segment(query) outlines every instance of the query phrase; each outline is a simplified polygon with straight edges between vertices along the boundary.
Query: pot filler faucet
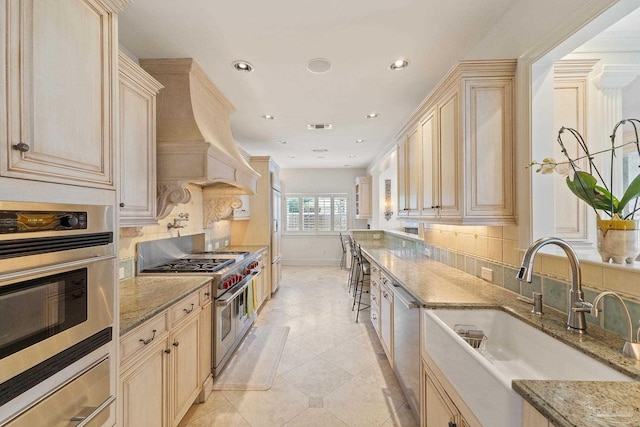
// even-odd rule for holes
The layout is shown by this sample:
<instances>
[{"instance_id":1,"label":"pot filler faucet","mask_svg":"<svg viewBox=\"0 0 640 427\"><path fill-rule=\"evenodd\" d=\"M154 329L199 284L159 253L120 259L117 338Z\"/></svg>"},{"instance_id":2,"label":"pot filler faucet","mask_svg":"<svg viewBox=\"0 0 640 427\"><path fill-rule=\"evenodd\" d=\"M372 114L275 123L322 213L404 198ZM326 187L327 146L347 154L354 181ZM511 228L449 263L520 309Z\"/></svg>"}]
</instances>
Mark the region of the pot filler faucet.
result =
<instances>
[{"instance_id":1,"label":"pot filler faucet","mask_svg":"<svg viewBox=\"0 0 640 427\"><path fill-rule=\"evenodd\" d=\"M565 241L561 239L553 237L546 237L538 240L531 245L527 250L524 255L521 266L516 276L518 280L530 283L532 282L534 260L536 255L541 248L549 244L553 244L562 248L568 257L571 269L571 286L569 294L567 330L578 333L585 333L587 327L584 311L575 310L574 308L582 308L584 301L584 295L581 286L581 273L579 261L575 252L571 246Z\"/></svg>"}]
</instances>

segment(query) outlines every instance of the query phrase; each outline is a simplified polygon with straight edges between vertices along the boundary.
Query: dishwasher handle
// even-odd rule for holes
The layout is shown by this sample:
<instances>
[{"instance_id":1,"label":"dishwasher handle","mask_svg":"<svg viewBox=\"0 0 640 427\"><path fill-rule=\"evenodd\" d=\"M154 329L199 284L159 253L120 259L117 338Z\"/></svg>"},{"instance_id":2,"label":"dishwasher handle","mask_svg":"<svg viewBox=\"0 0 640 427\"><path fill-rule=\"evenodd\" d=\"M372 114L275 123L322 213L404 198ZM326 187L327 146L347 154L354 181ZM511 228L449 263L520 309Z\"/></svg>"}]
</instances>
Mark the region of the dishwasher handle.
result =
<instances>
[{"instance_id":1,"label":"dishwasher handle","mask_svg":"<svg viewBox=\"0 0 640 427\"><path fill-rule=\"evenodd\" d=\"M395 298L398 300L408 309L415 309L420 308L421 304L415 300L413 296L412 296L398 284L393 282Z\"/></svg>"}]
</instances>

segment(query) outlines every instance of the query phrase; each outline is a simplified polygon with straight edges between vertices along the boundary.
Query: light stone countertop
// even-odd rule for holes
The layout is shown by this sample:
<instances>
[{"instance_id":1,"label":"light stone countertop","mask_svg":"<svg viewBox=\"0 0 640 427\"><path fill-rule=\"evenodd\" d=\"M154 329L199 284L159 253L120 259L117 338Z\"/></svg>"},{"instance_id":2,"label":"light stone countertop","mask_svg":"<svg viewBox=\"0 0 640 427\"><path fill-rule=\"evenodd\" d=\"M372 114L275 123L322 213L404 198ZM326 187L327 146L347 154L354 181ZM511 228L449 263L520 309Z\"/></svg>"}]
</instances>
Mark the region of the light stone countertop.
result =
<instances>
[{"instance_id":1,"label":"light stone countertop","mask_svg":"<svg viewBox=\"0 0 640 427\"><path fill-rule=\"evenodd\" d=\"M167 274L159 276L138 276L120 282L119 294L120 304L120 337L169 307L176 302L196 291L212 279L208 276L184 276Z\"/></svg>"},{"instance_id":2,"label":"light stone countertop","mask_svg":"<svg viewBox=\"0 0 640 427\"><path fill-rule=\"evenodd\" d=\"M138 276L119 282L120 320L119 332L121 336L143 323L181 299L196 291L211 280L211 276L191 276L175 274L167 274L163 275L152 275ZM219 251L247 251L253 255L266 250L267 246L247 245L235 245L219 249Z\"/></svg>"},{"instance_id":3,"label":"light stone countertop","mask_svg":"<svg viewBox=\"0 0 640 427\"><path fill-rule=\"evenodd\" d=\"M360 244L365 255L380 267L427 308L497 308L507 312L550 335L636 380L635 382L590 382L515 380L513 388L542 413L549 417L556 427L602 427L602 418L593 418L580 403L588 401L596 408L612 406L619 408L634 407L635 415L640 419L637 396L640 391L640 362L620 355L624 341L621 337L590 324L586 335L574 334L566 331L566 314L546 307L544 316L533 315L529 305L516 300L517 294L446 265L432 260L409 249L397 248L380 241L360 240ZM563 417L567 407L567 402L573 402L576 419ZM557 392L560 388L563 392L561 399ZM627 425L640 426L640 422Z\"/></svg>"}]
</instances>

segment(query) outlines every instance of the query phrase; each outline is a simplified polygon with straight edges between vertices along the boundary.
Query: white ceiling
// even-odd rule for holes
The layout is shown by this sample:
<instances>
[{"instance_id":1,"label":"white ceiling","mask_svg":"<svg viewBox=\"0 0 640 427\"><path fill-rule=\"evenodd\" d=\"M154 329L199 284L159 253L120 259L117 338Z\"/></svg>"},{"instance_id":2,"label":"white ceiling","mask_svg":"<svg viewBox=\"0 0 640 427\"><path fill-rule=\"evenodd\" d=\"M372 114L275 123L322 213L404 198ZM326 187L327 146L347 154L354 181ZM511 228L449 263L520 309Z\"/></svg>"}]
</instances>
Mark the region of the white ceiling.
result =
<instances>
[{"instance_id":1,"label":"white ceiling","mask_svg":"<svg viewBox=\"0 0 640 427\"><path fill-rule=\"evenodd\" d=\"M293 0L262 1L258 0L134 0L120 15L119 28L120 44L139 58L195 58L236 108L231 117L232 132L237 143L251 155L272 155L282 168L321 168L366 167L380 151L390 146L403 123L429 91L458 60L464 58L516 0L325 0L321 1ZM324 74L312 74L306 69L308 61L317 57L326 58L333 64L331 70ZM234 60L248 60L256 69L250 73L240 73L230 66ZM388 65L399 57L408 58L411 66L401 71L390 71ZM333 123L333 130L307 130L307 123ZM381 114L377 119L365 119L371 111ZM269 121L260 118L266 113L277 118ZM327 153L313 153L312 149L328 149ZM356 139L365 139L365 144L355 144ZM280 140L288 141L287 145L277 144Z\"/></svg>"}]
</instances>

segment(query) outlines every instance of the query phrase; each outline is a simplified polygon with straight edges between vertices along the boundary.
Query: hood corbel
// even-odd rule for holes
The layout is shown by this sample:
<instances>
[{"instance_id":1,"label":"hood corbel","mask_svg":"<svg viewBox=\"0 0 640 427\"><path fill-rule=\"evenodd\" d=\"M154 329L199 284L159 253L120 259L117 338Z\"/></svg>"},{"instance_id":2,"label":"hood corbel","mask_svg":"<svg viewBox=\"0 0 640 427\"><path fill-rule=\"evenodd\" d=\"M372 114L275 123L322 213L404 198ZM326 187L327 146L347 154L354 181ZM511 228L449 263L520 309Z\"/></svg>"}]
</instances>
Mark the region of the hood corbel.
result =
<instances>
[{"instance_id":1,"label":"hood corbel","mask_svg":"<svg viewBox=\"0 0 640 427\"><path fill-rule=\"evenodd\" d=\"M180 204L188 203L191 199L191 192L187 187L188 183L181 181L159 181L157 188L157 220L163 219L170 214L174 207Z\"/></svg>"}]
</instances>

